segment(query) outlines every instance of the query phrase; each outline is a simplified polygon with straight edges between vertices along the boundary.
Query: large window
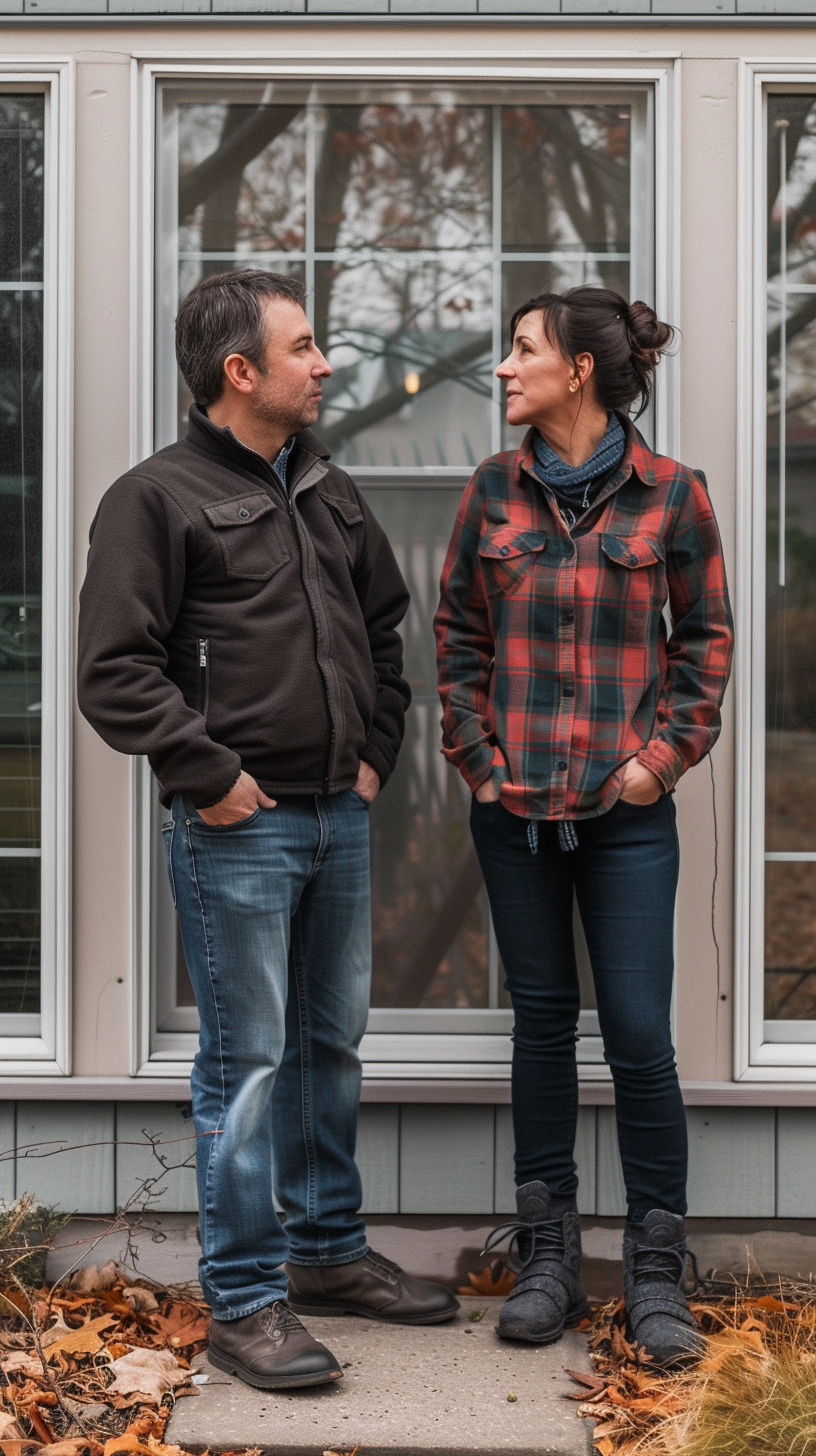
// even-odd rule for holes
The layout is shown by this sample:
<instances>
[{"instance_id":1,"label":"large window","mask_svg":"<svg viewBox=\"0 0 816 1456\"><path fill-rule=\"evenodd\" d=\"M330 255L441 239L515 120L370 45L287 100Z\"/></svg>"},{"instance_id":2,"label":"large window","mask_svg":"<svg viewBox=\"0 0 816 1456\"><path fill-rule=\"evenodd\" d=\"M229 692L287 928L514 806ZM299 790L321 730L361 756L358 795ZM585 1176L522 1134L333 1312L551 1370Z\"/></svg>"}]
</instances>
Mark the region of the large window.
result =
<instances>
[{"instance_id":1,"label":"large window","mask_svg":"<svg viewBox=\"0 0 816 1456\"><path fill-rule=\"evenodd\" d=\"M40 1006L40 835L42 512L43 249L44 237L44 95L0 95L0 538L4 542L0 559L0 846L0 1017L24 1034L38 1033Z\"/></svg>"},{"instance_id":2,"label":"large window","mask_svg":"<svg viewBox=\"0 0 816 1456\"><path fill-rule=\"evenodd\" d=\"M768 418L767 461L765 715L765 893L764 994L765 1040L771 1043L816 1041L816 652L816 259L816 237L813 215L816 192L816 95L770 94L767 105Z\"/></svg>"},{"instance_id":3,"label":"large window","mask_svg":"<svg viewBox=\"0 0 816 1456\"><path fill-rule=\"evenodd\" d=\"M477 462L521 437L504 424L503 398L493 372L506 346L506 324L515 306L534 293L588 282L649 299L653 292L653 149L650 87L515 85L511 88L262 84L209 81L164 83L158 94L154 446L162 446L184 430L189 398L174 366L173 321L180 301L200 277L233 266L264 266L304 278L317 338L333 367L317 432L358 481L392 541L413 599L404 628L406 669L414 694L398 769L372 810L374 989L366 1057L374 1062L507 1061L510 1014L482 882L467 826L469 791L441 756L432 624L441 567L461 491ZM192 997L157 853L154 904L154 1055L179 1056L179 1035L196 1027ZM583 1050L591 1060L599 1057L591 978L584 974Z\"/></svg>"},{"instance_id":4,"label":"large window","mask_svg":"<svg viewBox=\"0 0 816 1456\"><path fill-rule=\"evenodd\" d=\"M67 501L66 459L68 378L57 366L68 357L65 322L67 258L60 268L54 243L66 217L67 175L59 157L60 76L11 79L0 64L0 1055L9 1066L67 1071L69 918L67 847L68 725L70 717L70 616L67 569L71 539L57 540Z\"/></svg>"}]
</instances>

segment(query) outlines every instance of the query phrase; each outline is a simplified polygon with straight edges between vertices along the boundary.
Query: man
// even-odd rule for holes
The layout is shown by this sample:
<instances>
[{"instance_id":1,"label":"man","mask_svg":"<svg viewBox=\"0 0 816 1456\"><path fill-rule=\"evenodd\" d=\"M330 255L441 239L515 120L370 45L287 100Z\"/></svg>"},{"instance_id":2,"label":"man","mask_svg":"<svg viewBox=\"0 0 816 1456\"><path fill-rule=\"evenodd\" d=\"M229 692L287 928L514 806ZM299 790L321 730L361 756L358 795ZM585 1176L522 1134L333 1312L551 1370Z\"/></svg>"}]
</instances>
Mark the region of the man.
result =
<instances>
[{"instance_id":1,"label":"man","mask_svg":"<svg viewBox=\"0 0 816 1456\"><path fill-rule=\"evenodd\" d=\"M298 281L262 271L237 271L202 280L181 306L176 329L178 364L194 398L187 437L123 475L105 495L94 522L80 617L79 692L81 710L109 745L124 753L147 754L172 817L163 828L169 875L202 1027L192 1077L202 1251L200 1280L214 1314L209 1358L219 1367L265 1389L317 1384L342 1377L337 1361L304 1328L292 1310L420 1323L450 1319L459 1307L447 1289L415 1279L367 1249L354 1151L361 1072L357 1051L366 1022L370 983L369 806L395 765L409 699L397 629L409 599L387 539L358 490L311 432L330 367L314 343ZM273 1179L287 1221L284 1232L273 1206Z\"/></svg>"}]
</instances>

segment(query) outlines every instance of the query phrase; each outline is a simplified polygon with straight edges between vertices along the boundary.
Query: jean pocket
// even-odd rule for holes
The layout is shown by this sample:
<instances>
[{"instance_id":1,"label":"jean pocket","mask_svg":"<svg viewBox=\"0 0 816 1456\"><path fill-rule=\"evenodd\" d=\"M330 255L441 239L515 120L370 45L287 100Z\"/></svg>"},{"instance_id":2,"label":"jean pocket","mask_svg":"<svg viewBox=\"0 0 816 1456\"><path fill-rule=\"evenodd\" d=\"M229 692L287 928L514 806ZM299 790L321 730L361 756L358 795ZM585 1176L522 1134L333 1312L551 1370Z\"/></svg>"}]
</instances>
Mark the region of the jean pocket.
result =
<instances>
[{"instance_id":1,"label":"jean pocket","mask_svg":"<svg viewBox=\"0 0 816 1456\"><path fill-rule=\"evenodd\" d=\"M357 803L367 810L370 810L370 802L364 799L353 786L348 792Z\"/></svg>"},{"instance_id":2,"label":"jean pocket","mask_svg":"<svg viewBox=\"0 0 816 1456\"><path fill-rule=\"evenodd\" d=\"M171 820L162 825L162 835L168 876L173 904L177 907L177 900L175 883L172 860L172 850L175 822Z\"/></svg>"},{"instance_id":3,"label":"jean pocket","mask_svg":"<svg viewBox=\"0 0 816 1456\"><path fill-rule=\"evenodd\" d=\"M260 805L250 815L232 823L224 825L208 825L199 814L194 822L207 833L216 834L224 834L242 830L252 824L258 817L263 809Z\"/></svg>"}]
</instances>

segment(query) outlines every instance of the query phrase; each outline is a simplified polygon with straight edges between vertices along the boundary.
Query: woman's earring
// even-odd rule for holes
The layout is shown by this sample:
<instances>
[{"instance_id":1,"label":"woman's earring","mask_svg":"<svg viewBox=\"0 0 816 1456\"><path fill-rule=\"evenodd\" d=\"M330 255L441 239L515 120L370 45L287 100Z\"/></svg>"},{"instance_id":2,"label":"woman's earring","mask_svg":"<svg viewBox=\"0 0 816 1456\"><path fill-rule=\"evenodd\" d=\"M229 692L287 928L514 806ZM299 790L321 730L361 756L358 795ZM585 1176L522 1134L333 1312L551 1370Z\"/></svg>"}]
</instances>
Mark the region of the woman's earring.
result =
<instances>
[{"instance_id":1,"label":"woman's earring","mask_svg":"<svg viewBox=\"0 0 816 1456\"><path fill-rule=\"evenodd\" d=\"M577 379L573 379L570 383L570 392L574 392L578 389L579 385L579 381Z\"/></svg>"}]
</instances>

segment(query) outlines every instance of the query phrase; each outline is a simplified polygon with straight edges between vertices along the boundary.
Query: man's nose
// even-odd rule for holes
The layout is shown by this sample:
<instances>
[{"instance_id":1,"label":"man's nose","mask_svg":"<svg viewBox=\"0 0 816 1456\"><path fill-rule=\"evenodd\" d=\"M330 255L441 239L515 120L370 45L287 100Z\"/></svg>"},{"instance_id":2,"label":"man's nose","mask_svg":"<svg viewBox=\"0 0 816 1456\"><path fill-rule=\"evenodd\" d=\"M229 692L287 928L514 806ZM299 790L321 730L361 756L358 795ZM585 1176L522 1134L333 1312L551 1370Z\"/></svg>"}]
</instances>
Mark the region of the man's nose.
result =
<instances>
[{"instance_id":1,"label":"man's nose","mask_svg":"<svg viewBox=\"0 0 816 1456\"><path fill-rule=\"evenodd\" d=\"M317 377L329 377L333 372L332 366L328 362L320 350L317 351L319 357L312 371Z\"/></svg>"}]
</instances>

